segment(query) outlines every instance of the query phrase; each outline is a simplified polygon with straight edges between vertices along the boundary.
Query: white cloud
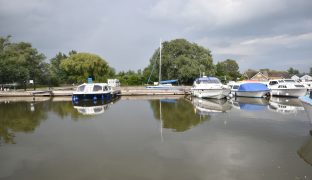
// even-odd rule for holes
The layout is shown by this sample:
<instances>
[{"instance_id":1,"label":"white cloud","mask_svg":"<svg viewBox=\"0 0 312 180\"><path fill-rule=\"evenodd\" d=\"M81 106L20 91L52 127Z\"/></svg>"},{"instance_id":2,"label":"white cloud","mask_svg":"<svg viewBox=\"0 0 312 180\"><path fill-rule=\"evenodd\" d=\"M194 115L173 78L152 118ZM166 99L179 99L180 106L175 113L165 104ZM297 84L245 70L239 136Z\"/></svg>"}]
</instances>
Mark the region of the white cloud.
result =
<instances>
[{"instance_id":1,"label":"white cloud","mask_svg":"<svg viewBox=\"0 0 312 180\"><path fill-rule=\"evenodd\" d=\"M176 0L159 0L151 9L150 17L152 18L172 21L176 23L190 23L194 25L198 23L204 26L226 26L249 21L249 20L271 15L276 14L283 10L287 4L283 1L279 0L220 0L217 1L213 0L186 0L182 1Z\"/></svg>"}]
</instances>

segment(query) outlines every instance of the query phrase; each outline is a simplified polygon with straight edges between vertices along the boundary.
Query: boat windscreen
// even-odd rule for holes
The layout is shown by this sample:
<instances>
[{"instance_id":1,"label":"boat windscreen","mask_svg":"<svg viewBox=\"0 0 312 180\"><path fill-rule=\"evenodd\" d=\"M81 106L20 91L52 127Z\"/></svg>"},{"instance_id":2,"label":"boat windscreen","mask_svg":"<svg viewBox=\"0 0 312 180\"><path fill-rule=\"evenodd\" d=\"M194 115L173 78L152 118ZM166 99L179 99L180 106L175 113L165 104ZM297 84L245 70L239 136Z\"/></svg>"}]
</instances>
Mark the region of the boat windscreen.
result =
<instances>
[{"instance_id":1,"label":"boat windscreen","mask_svg":"<svg viewBox=\"0 0 312 180\"><path fill-rule=\"evenodd\" d=\"M98 85L94 85L93 90L93 92L100 91L102 91L102 86Z\"/></svg>"},{"instance_id":2,"label":"boat windscreen","mask_svg":"<svg viewBox=\"0 0 312 180\"><path fill-rule=\"evenodd\" d=\"M77 90L79 92L83 92L86 86L87 85L82 85L78 87Z\"/></svg>"},{"instance_id":3,"label":"boat windscreen","mask_svg":"<svg viewBox=\"0 0 312 180\"><path fill-rule=\"evenodd\" d=\"M284 82L291 83L295 83L295 81L293 80L284 80Z\"/></svg>"},{"instance_id":4,"label":"boat windscreen","mask_svg":"<svg viewBox=\"0 0 312 180\"><path fill-rule=\"evenodd\" d=\"M197 80L197 84L218 84L221 82L217 79L199 79L201 80Z\"/></svg>"}]
</instances>

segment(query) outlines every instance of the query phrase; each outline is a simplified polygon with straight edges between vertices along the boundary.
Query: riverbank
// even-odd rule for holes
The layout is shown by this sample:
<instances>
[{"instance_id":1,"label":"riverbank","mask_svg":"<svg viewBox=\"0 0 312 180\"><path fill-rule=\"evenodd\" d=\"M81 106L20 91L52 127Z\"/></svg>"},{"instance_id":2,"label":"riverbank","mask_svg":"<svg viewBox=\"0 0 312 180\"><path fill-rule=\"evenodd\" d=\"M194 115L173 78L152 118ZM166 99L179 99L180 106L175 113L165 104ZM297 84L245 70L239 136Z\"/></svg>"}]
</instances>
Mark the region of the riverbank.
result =
<instances>
[{"instance_id":1,"label":"riverbank","mask_svg":"<svg viewBox=\"0 0 312 180\"><path fill-rule=\"evenodd\" d=\"M184 86L180 89L162 90L146 89L145 86L126 86L122 87L116 88L115 93L116 93L121 96L140 96L167 95L188 95L191 87L189 86ZM48 96L52 97L71 96L74 91L75 87L67 87L65 88L58 88L42 89L34 91L30 90L25 91L23 90L0 91L0 97L44 97Z\"/></svg>"}]
</instances>

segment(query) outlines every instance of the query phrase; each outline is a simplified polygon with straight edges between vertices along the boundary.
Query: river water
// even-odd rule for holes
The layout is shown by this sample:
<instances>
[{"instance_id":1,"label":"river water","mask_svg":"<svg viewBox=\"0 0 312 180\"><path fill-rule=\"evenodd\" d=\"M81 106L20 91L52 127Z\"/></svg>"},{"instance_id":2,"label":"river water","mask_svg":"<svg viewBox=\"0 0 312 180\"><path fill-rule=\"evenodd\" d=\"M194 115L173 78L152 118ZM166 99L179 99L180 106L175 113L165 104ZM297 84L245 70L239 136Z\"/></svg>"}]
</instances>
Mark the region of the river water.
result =
<instances>
[{"instance_id":1,"label":"river water","mask_svg":"<svg viewBox=\"0 0 312 180\"><path fill-rule=\"evenodd\" d=\"M163 179L196 180L243 180L312 179L312 142L311 107L304 107L298 99L274 98L270 100L241 98L225 101L163 97L144 97L134 98L128 97L110 103L94 102L74 104L69 100L33 100L0 99L0 179L47 180L63 179L70 180L88 179L121 180L138 180L142 179L155 180Z\"/></svg>"}]
</instances>

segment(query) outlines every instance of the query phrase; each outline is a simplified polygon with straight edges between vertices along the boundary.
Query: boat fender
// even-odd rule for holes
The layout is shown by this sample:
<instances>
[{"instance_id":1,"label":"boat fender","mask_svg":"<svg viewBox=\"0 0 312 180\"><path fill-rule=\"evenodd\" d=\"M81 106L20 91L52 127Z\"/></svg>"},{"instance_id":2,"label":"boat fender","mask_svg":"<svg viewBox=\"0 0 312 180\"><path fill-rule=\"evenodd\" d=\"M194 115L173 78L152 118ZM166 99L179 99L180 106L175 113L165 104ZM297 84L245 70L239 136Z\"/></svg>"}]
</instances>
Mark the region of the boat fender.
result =
<instances>
[{"instance_id":1,"label":"boat fender","mask_svg":"<svg viewBox=\"0 0 312 180\"><path fill-rule=\"evenodd\" d=\"M96 101L97 99L96 95L95 97L94 95L93 100Z\"/></svg>"},{"instance_id":2,"label":"boat fender","mask_svg":"<svg viewBox=\"0 0 312 180\"><path fill-rule=\"evenodd\" d=\"M102 93L102 100L104 100L104 95Z\"/></svg>"}]
</instances>

